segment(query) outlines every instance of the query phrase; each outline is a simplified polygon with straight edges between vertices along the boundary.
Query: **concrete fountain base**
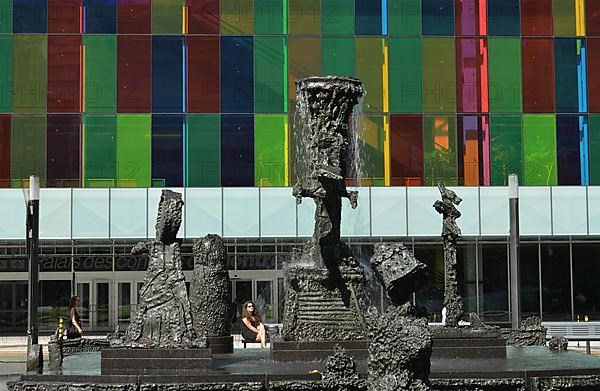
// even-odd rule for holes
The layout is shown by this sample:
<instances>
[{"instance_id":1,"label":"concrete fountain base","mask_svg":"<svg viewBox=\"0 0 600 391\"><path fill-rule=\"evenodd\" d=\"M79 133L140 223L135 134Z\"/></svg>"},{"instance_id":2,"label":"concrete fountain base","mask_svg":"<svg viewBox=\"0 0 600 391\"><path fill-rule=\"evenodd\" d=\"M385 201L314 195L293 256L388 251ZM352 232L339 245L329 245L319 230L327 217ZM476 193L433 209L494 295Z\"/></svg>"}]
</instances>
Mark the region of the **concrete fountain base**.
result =
<instances>
[{"instance_id":1,"label":"concrete fountain base","mask_svg":"<svg viewBox=\"0 0 600 391\"><path fill-rule=\"evenodd\" d=\"M211 368L192 371L186 374L178 374L100 375L100 352L83 353L66 357L61 371L48 372L42 375L23 375L17 382L9 383L9 390L16 391L96 390L103 391L131 390L158 391L199 390L214 391L335 391L322 386L320 373L325 371L325 363L321 361L307 362L276 362L271 359L269 350L257 349L239 349L233 354L213 356ZM430 378L433 390L474 391L551 391L567 390L590 391L600 389L600 358L573 352L551 352L545 347L533 347L519 348L507 347L507 358L497 359L432 359ZM366 379L367 361L357 361L357 369L361 378ZM356 391L367 391L365 383Z\"/></svg>"}]
</instances>

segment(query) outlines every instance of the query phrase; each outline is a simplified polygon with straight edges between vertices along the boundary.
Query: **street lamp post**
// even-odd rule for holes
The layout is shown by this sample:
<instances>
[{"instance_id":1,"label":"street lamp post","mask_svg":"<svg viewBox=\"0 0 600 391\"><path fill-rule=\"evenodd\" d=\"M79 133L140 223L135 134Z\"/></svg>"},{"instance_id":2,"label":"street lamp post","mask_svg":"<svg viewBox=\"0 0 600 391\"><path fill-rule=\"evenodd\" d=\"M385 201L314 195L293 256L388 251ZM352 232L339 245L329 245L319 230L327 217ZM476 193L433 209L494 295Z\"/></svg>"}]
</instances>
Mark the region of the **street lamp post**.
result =
<instances>
[{"instance_id":1,"label":"street lamp post","mask_svg":"<svg viewBox=\"0 0 600 391\"><path fill-rule=\"evenodd\" d=\"M30 176L29 183L29 198L27 204L26 236L28 257L29 262L28 283L28 346L27 369L30 371L42 369L43 361L41 345L38 342L38 315L39 293L39 271L38 264L39 242L39 204L40 184L39 177L35 176Z\"/></svg>"},{"instance_id":2,"label":"street lamp post","mask_svg":"<svg viewBox=\"0 0 600 391\"><path fill-rule=\"evenodd\" d=\"M509 252L510 278L510 292L511 312L512 328L515 329L519 328L520 320L520 294L519 290L520 286L519 267L518 257L519 235L519 213L518 204L519 192L518 177L515 173L508 176L509 192L509 208L510 230Z\"/></svg>"}]
</instances>

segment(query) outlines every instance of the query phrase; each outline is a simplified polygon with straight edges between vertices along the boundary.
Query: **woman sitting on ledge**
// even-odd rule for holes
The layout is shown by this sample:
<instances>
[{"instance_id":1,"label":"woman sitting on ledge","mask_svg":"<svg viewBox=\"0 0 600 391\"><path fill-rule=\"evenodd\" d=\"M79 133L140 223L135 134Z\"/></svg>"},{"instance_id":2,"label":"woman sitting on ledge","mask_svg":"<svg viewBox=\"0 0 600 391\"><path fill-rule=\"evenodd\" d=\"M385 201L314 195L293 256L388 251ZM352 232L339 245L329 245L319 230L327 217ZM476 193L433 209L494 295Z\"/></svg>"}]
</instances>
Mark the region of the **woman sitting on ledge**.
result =
<instances>
[{"instance_id":1,"label":"woman sitting on ledge","mask_svg":"<svg viewBox=\"0 0 600 391\"><path fill-rule=\"evenodd\" d=\"M260 342L261 347L265 349L268 336L264 324L261 323L261 318L257 308L252 301L246 301L243 306L243 310L241 334L244 340Z\"/></svg>"}]
</instances>

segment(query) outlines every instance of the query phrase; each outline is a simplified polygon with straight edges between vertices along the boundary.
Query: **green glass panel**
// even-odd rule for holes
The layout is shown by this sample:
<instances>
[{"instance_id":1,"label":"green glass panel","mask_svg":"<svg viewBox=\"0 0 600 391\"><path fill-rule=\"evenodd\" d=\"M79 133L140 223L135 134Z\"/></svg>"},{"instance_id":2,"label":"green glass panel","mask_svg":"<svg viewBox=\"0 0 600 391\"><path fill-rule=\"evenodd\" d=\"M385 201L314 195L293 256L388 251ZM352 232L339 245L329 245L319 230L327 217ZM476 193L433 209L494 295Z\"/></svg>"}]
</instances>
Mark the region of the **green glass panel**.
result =
<instances>
[{"instance_id":1,"label":"green glass panel","mask_svg":"<svg viewBox=\"0 0 600 391\"><path fill-rule=\"evenodd\" d=\"M361 142L360 146L361 164L358 175L360 180L359 184L362 186L385 186L384 175L384 143L385 139L384 120L384 115L366 115L362 117L359 136Z\"/></svg>"},{"instance_id":2,"label":"green glass panel","mask_svg":"<svg viewBox=\"0 0 600 391\"><path fill-rule=\"evenodd\" d=\"M324 35L331 34L355 34L355 6L354 1L344 0L321 0L322 32Z\"/></svg>"},{"instance_id":3,"label":"green glass panel","mask_svg":"<svg viewBox=\"0 0 600 391\"><path fill-rule=\"evenodd\" d=\"M13 39L12 35L4 35L0 37L0 89L1 87L0 96L0 112L5 113L10 113L12 110L12 79L13 57Z\"/></svg>"},{"instance_id":4,"label":"green glass panel","mask_svg":"<svg viewBox=\"0 0 600 391\"><path fill-rule=\"evenodd\" d=\"M254 0L254 34L285 34L287 31L287 4L285 1L275 2L271 0Z\"/></svg>"},{"instance_id":5,"label":"green glass panel","mask_svg":"<svg viewBox=\"0 0 600 391\"><path fill-rule=\"evenodd\" d=\"M424 118L424 166L425 186L436 186L439 181L443 182L447 185L457 185L456 139L456 116L438 116L426 115Z\"/></svg>"},{"instance_id":6,"label":"green glass panel","mask_svg":"<svg viewBox=\"0 0 600 391\"><path fill-rule=\"evenodd\" d=\"M489 38L488 42L489 62L488 66L489 72L489 99L491 112L503 112L522 113L522 107L521 44L520 38Z\"/></svg>"},{"instance_id":7,"label":"green glass panel","mask_svg":"<svg viewBox=\"0 0 600 391\"><path fill-rule=\"evenodd\" d=\"M232 35L238 35L243 34L248 35L253 34L254 14L253 0L221 0L220 3L221 18L220 23L220 28L221 34Z\"/></svg>"},{"instance_id":8,"label":"green glass panel","mask_svg":"<svg viewBox=\"0 0 600 391\"><path fill-rule=\"evenodd\" d=\"M590 185L600 185L600 114L590 114L588 119L589 123L589 146L590 181Z\"/></svg>"},{"instance_id":9,"label":"green glass panel","mask_svg":"<svg viewBox=\"0 0 600 391\"><path fill-rule=\"evenodd\" d=\"M421 0L388 0L388 25L390 35L421 35L421 24L422 20L421 11Z\"/></svg>"},{"instance_id":10,"label":"green glass panel","mask_svg":"<svg viewBox=\"0 0 600 391\"><path fill-rule=\"evenodd\" d=\"M114 187L116 184L116 158L117 120L115 115L83 115L83 158L84 162L83 167L84 187Z\"/></svg>"},{"instance_id":11,"label":"green glass panel","mask_svg":"<svg viewBox=\"0 0 600 391\"><path fill-rule=\"evenodd\" d=\"M0 0L0 33L4 33L13 34L13 0Z\"/></svg>"},{"instance_id":12,"label":"green glass panel","mask_svg":"<svg viewBox=\"0 0 600 391\"><path fill-rule=\"evenodd\" d=\"M524 179L523 184L535 186L552 186L557 185L556 134L555 115L523 115L523 145L524 165L523 169Z\"/></svg>"},{"instance_id":13,"label":"green glass panel","mask_svg":"<svg viewBox=\"0 0 600 391\"><path fill-rule=\"evenodd\" d=\"M255 113L282 113L286 111L286 90L287 85L286 42L286 37L257 37L254 38L255 84Z\"/></svg>"},{"instance_id":14,"label":"green glass panel","mask_svg":"<svg viewBox=\"0 0 600 391\"><path fill-rule=\"evenodd\" d=\"M491 186L508 186L508 175L515 172L522 181L522 124L520 115L492 115L490 119L490 130L491 134L490 138L491 182Z\"/></svg>"},{"instance_id":15,"label":"green glass panel","mask_svg":"<svg viewBox=\"0 0 600 391\"><path fill-rule=\"evenodd\" d=\"M13 110L16 112L46 112L47 102L46 96L47 74L47 37L38 35L15 35L13 43Z\"/></svg>"},{"instance_id":16,"label":"green glass panel","mask_svg":"<svg viewBox=\"0 0 600 391\"><path fill-rule=\"evenodd\" d=\"M221 185L220 175L221 171L221 160L220 153L221 149L220 134L220 116L217 114L188 114L187 119L186 144L187 148L186 155L186 186L193 187L217 187Z\"/></svg>"},{"instance_id":17,"label":"green glass panel","mask_svg":"<svg viewBox=\"0 0 600 391\"><path fill-rule=\"evenodd\" d=\"M356 72L355 65L355 43L353 37L328 37L322 39L322 75L330 75L354 77Z\"/></svg>"},{"instance_id":18,"label":"green glass panel","mask_svg":"<svg viewBox=\"0 0 600 391\"><path fill-rule=\"evenodd\" d=\"M151 187L151 116L148 114L125 114L117 116L117 187Z\"/></svg>"},{"instance_id":19,"label":"green glass panel","mask_svg":"<svg viewBox=\"0 0 600 391\"><path fill-rule=\"evenodd\" d=\"M421 38L389 38L389 62L390 66L389 77L390 111L396 113L421 113L423 109L422 82Z\"/></svg>"},{"instance_id":20,"label":"green glass panel","mask_svg":"<svg viewBox=\"0 0 600 391\"><path fill-rule=\"evenodd\" d=\"M553 0L553 31L555 36L576 36L576 0Z\"/></svg>"},{"instance_id":21,"label":"green glass panel","mask_svg":"<svg viewBox=\"0 0 600 391\"><path fill-rule=\"evenodd\" d=\"M286 175L287 167L286 152L288 147L287 138L287 115L255 115L254 143L255 159L255 186L287 186Z\"/></svg>"},{"instance_id":22,"label":"green glass panel","mask_svg":"<svg viewBox=\"0 0 600 391\"><path fill-rule=\"evenodd\" d=\"M24 187L24 181L28 179L30 175L35 175L40 176L41 186L45 186L46 180L46 115L13 115L12 120L11 145L11 179L12 187Z\"/></svg>"},{"instance_id":23,"label":"green glass panel","mask_svg":"<svg viewBox=\"0 0 600 391\"><path fill-rule=\"evenodd\" d=\"M320 0L288 0L288 30L289 34L306 34L317 35L321 34L321 5Z\"/></svg>"},{"instance_id":24,"label":"green glass panel","mask_svg":"<svg viewBox=\"0 0 600 391\"><path fill-rule=\"evenodd\" d=\"M384 54L384 40L381 38L364 38L360 37L356 39L356 73L358 78L363 82L367 92L364 102L363 110L366 112L384 112L383 101L383 76Z\"/></svg>"},{"instance_id":25,"label":"green glass panel","mask_svg":"<svg viewBox=\"0 0 600 391\"><path fill-rule=\"evenodd\" d=\"M456 107L455 60L454 38L423 38L423 80L424 112L456 112Z\"/></svg>"},{"instance_id":26,"label":"green glass panel","mask_svg":"<svg viewBox=\"0 0 600 391\"><path fill-rule=\"evenodd\" d=\"M85 50L84 91L85 103L84 111L89 112L116 112L116 95L117 73L116 69L117 57L117 51L116 36L112 35L83 35L83 43Z\"/></svg>"},{"instance_id":27,"label":"green glass panel","mask_svg":"<svg viewBox=\"0 0 600 391\"><path fill-rule=\"evenodd\" d=\"M186 2L185 0L152 0L152 30L153 34L182 34L186 32L182 29L183 17L183 12Z\"/></svg>"}]
</instances>

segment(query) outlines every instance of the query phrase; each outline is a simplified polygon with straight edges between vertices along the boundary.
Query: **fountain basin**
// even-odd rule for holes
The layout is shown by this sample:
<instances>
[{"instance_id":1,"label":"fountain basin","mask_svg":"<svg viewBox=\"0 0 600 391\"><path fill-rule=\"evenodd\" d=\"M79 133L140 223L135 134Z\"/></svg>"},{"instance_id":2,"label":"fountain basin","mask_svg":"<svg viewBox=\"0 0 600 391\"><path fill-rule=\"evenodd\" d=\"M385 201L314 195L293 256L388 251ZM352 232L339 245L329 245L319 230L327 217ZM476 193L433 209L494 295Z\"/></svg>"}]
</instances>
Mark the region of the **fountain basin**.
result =
<instances>
[{"instance_id":1,"label":"fountain basin","mask_svg":"<svg viewBox=\"0 0 600 391\"><path fill-rule=\"evenodd\" d=\"M214 355L212 369L199 370L187 375L100 375L100 352L83 353L66 357L62 369L41 375L23 375L17 382L9 384L10 390L55 390L59 387L80 385L77 389L89 384L96 390L136 390L136 384L143 390L244 390L297 391L322 390L320 373L309 373L315 369L322 373L326 367L323 361L305 362L276 362L271 359L269 349L236 349L233 355ZM600 389L600 358L570 351L562 352L551 352L545 347L507 347L507 358L487 359L432 359L430 379L434 390L544 391L549 390L591 390ZM361 378L366 379L367 361L357 361L357 369ZM366 391L366 385L359 391Z\"/></svg>"}]
</instances>

